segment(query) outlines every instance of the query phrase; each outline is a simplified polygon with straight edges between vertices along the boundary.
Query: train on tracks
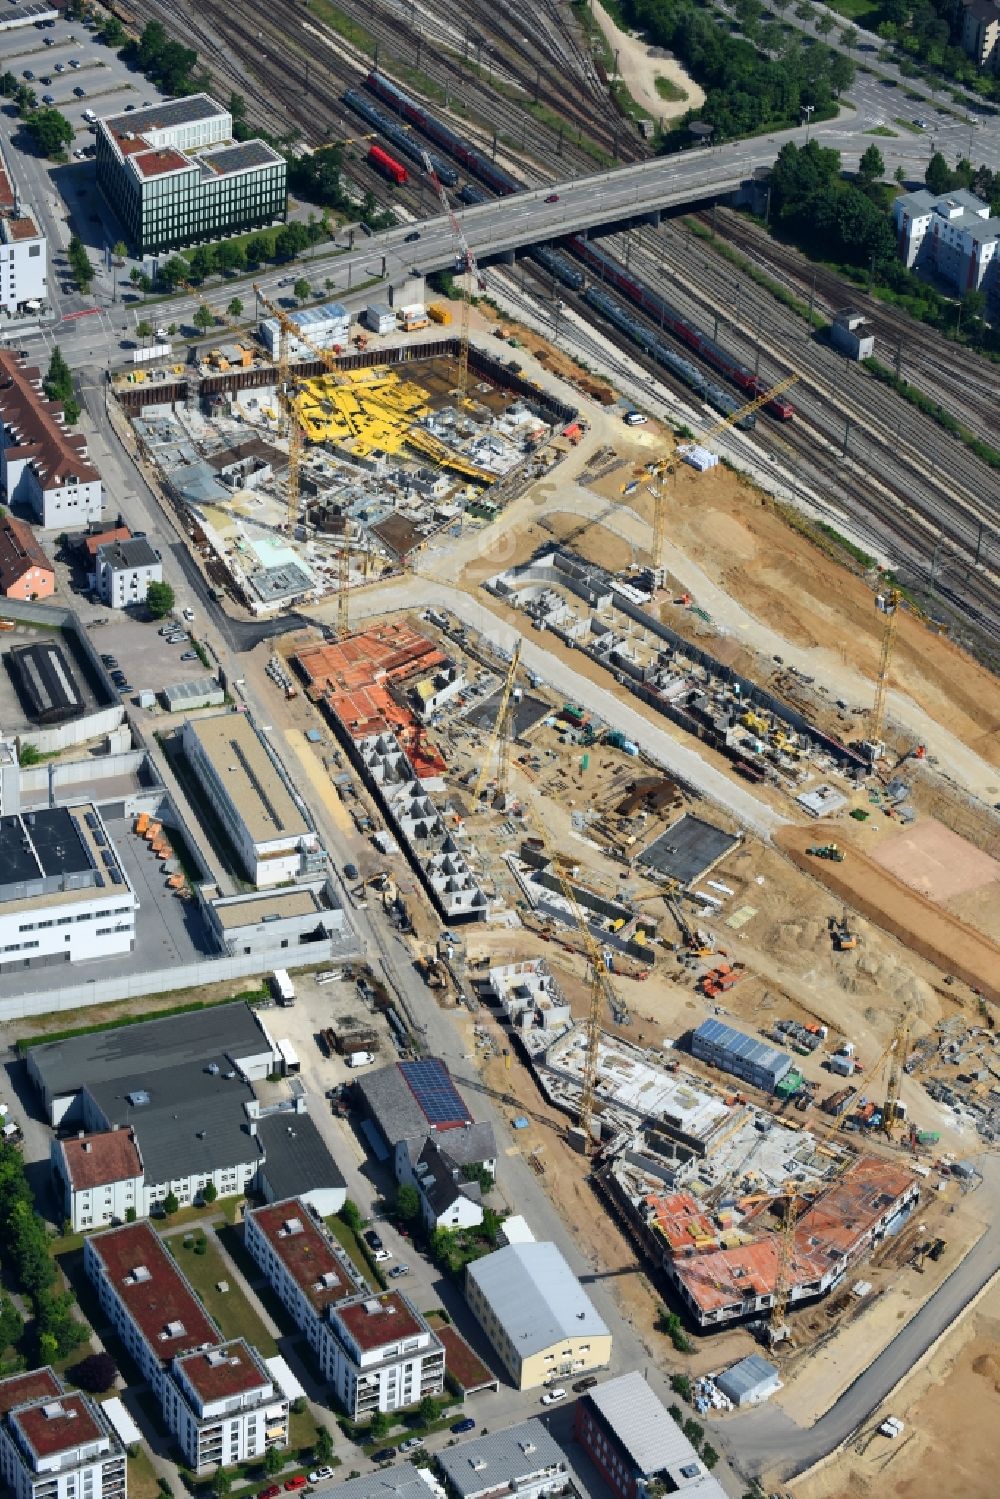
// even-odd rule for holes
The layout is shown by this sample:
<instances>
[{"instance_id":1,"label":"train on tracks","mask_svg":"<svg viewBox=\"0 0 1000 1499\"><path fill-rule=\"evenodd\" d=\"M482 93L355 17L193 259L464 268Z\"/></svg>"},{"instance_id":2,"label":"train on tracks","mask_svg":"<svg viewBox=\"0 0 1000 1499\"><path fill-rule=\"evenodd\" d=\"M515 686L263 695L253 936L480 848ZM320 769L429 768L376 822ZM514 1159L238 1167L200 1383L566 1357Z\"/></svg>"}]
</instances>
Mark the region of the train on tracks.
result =
<instances>
[{"instance_id":1,"label":"train on tracks","mask_svg":"<svg viewBox=\"0 0 1000 1499\"><path fill-rule=\"evenodd\" d=\"M402 187L408 180L408 172L403 165L382 148L377 145L372 145L367 154L368 163L383 176L396 185Z\"/></svg>"},{"instance_id":2,"label":"train on tracks","mask_svg":"<svg viewBox=\"0 0 1000 1499\"><path fill-rule=\"evenodd\" d=\"M767 393L768 384L631 273L627 267L580 235L569 237L564 244L573 257L583 262L601 283L617 291L667 332L685 345L744 394L748 402ZM367 78L365 86L501 197L524 191L524 185L413 100L376 69ZM543 246L527 253L573 290L580 290L584 280L563 254ZM788 421L794 417L794 407L785 397L775 397L762 408L777 420ZM460 197L468 203L487 201L471 183L461 190Z\"/></svg>"},{"instance_id":3,"label":"train on tracks","mask_svg":"<svg viewBox=\"0 0 1000 1499\"><path fill-rule=\"evenodd\" d=\"M383 111L379 109L357 90L347 90L343 97L345 103L352 111L374 127L396 149L423 168L423 152L421 147L405 129ZM447 187L455 187L459 179L458 171L441 157L429 152L431 162L441 183Z\"/></svg>"}]
</instances>

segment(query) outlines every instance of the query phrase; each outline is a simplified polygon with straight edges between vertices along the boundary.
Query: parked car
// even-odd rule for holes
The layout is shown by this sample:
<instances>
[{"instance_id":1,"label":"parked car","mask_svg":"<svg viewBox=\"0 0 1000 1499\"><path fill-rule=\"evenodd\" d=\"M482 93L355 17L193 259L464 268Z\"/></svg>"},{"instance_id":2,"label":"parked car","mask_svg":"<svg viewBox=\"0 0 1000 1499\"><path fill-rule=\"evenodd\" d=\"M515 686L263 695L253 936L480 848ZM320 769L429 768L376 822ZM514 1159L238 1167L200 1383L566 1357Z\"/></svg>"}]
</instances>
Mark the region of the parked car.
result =
<instances>
[{"instance_id":1,"label":"parked car","mask_svg":"<svg viewBox=\"0 0 1000 1499\"><path fill-rule=\"evenodd\" d=\"M377 1263L381 1263L386 1262L392 1258L392 1252L384 1248L382 1248L374 1251L374 1258Z\"/></svg>"},{"instance_id":2,"label":"parked car","mask_svg":"<svg viewBox=\"0 0 1000 1499\"><path fill-rule=\"evenodd\" d=\"M462 1434L473 1430L476 1426L475 1418L467 1417L452 1424L450 1429L453 1434Z\"/></svg>"},{"instance_id":3,"label":"parked car","mask_svg":"<svg viewBox=\"0 0 1000 1499\"><path fill-rule=\"evenodd\" d=\"M184 643L188 641L189 637L186 631L175 631L166 636L166 642L172 644Z\"/></svg>"},{"instance_id":4,"label":"parked car","mask_svg":"<svg viewBox=\"0 0 1000 1499\"><path fill-rule=\"evenodd\" d=\"M77 86L73 91L75 97L82 99L86 97L86 92L84 88Z\"/></svg>"},{"instance_id":5,"label":"parked car","mask_svg":"<svg viewBox=\"0 0 1000 1499\"><path fill-rule=\"evenodd\" d=\"M55 65L55 73L62 73L66 71L66 64L59 62Z\"/></svg>"},{"instance_id":6,"label":"parked car","mask_svg":"<svg viewBox=\"0 0 1000 1499\"><path fill-rule=\"evenodd\" d=\"M598 1382L596 1376L587 1376L574 1383L572 1387L574 1393L578 1394L583 1393L596 1386Z\"/></svg>"},{"instance_id":7,"label":"parked car","mask_svg":"<svg viewBox=\"0 0 1000 1499\"><path fill-rule=\"evenodd\" d=\"M101 660L104 665L109 668L117 668L119 664L116 657L112 654L102 653Z\"/></svg>"},{"instance_id":8,"label":"parked car","mask_svg":"<svg viewBox=\"0 0 1000 1499\"><path fill-rule=\"evenodd\" d=\"M404 243L411 243L419 240L421 236L419 231L412 231L404 236Z\"/></svg>"},{"instance_id":9,"label":"parked car","mask_svg":"<svg viewBox=\"0 0 1000 1499\"><path fill-rule=\"evenodd\" d=\"M410 1267L405 1264L399 1264L394 1267L388 1273L391 1278L401 1278L409 1273Z\"/></svg>"},{"instance_id":10,"label":"parked car","mask_svg":"<svg viewBox=\"0 0 1000 1499\"><path fill-rule=\"evenodd\" d=\"M324 1481L334 1476L334 1470L328 1466L323 1466L309 1473L308 1478L309 1483L313 1484Z\"/></svg>"},{"instance_id":11,"label":"parked car","mask_svg":"<svg viewBox=\"0 0 1000 1499\"><path fill-rule=\"evenodd\" d=\"M48 106L55 104L55 96L50 93L43 94L43 103Z\"/></svg>"},{"instance_id":12,"label":"parked car","mask_svg":"<svg viewBox=\"0 0 1000 1499\"><path fill-rule=\"evenodd\" d=\"M400 1445L399 1452L403 1453L411 1451L423 1445L423 1438L419 1436L412 1436L403 1441Z\"/></svg>"},{"instance_id":13,"label":"parked car","mask_svg":"<svg viewBox=\"0 0 1000 1499\"><path fill-rule=\"evenodd\" d=\"M356 865L352 863L346 863L343 870L345 877L350 880L355 880L359 878L359 871Z\"/></svg>"},{"instance_id":14,"label":"parked car","mask_svg":"<svg viewBox=\"0 0 1000 1499\"><path fill-rule=\"evenodd\" d=\"M181 654L180 658L182 661L195 660L199 659L196 651L186 651Z\"/></svg>"},{"instance_id":15,"label":"parked car","mask_svg":"<svg viewBox=\"0 0 1000 1499\"><path fill-rule=\"evenodd\" d=\"M364 1232L363 1237L365 1241L372 1250L376 1251L384 1247L382 1239L375 1229L369 1229Z\"/></svg>"},{"instance_id":16,"label":"parked car","mask_svg":"<svg viewBox=\"0 0 1000 1499\"><path fill-rule=\"evenodd\" d=\"M79 69L81 66L80 60L75 58L69 59L69 64L70 68L74 69Z\"/></svg>"},{"instance_id":17,"label":"parked car","mask_svg":"<svg viewBox=\"0 0 1000 1499\"><path fill-rule=\"evenodd\" d=\"M281 1489L279 1485L270 1485L259 1492L258 1499L277 1499L281 1493Z\"/></svg>"},{"instance_id":18,"label":"parked car","mask_svg":"<svg viewBox=\"0 0 1000 1499\"><path fill-rule=\"evenodd\" d=\"M293 1492L306 1487L307 1480L304 1475L298 1474L285 1481L284 1486L285 1491Z\"/></svg>"},{"instance_id":19,"label":"parked car","mask_svg":"<svg viewBox=\"0 0 1000 1499\"><path fill-rule=\"evenodd\" d=\"M559 201L559 195L556 193L551 193L545 197L545 202L549 204L554 203Z\"/></svg>"},{"instance_id":20,"label":"parked car","mask_svg":"<svg viewBox=\"0 0 1000 1499\"><path fill-rule=\"evenodd\" d=\"M394 1460L397 1454L394 1447L380 1449L372 1454L372 1462L378 1464L389 1462Z\"/></svg>"},{"instance_id":21,"label":"parked car","mask_svg":"<svg viewBox=\"0 0 1000 1499\"><path fill-rule=\"evenodd\" d=\"M189 622L194 620L195 616L194 610L190 607L186 607L182 609L183 618Z\"/></svg>"},{"instance_id":22,"label":"parked car","mask_svg":"<svg viewBox=\"0 0 1000 1499\"><path fill-rule=\"evenodd\" d=\"M545 1393L541 1398L541 1404L548 1406L567 1398L567 1392L564 1388L558 1387Z\"/></svg>"}]
</instances>

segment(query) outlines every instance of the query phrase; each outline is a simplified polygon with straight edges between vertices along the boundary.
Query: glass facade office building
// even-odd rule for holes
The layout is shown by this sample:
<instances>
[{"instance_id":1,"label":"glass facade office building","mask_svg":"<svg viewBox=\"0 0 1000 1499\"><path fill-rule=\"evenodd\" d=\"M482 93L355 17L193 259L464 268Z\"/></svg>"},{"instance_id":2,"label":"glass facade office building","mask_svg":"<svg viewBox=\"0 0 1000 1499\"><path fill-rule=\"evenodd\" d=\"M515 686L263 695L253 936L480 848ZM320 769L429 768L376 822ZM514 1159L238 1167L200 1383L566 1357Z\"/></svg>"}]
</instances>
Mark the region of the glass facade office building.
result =
<instances>
[{"instance_id":1,"label":"glass facade office building","mask_svg":"<svg viewBox=\"0 0 1000 1499\"><path fill-rule=\"evenodd\" d=\"M97 182L118 216L133 252L142 255L168 251L282 220L286 211L286 165L284 159L263 141L233 142L231 115L207 95L198 95L99 121L97 128Z\"/></svg>"}]
</instances>

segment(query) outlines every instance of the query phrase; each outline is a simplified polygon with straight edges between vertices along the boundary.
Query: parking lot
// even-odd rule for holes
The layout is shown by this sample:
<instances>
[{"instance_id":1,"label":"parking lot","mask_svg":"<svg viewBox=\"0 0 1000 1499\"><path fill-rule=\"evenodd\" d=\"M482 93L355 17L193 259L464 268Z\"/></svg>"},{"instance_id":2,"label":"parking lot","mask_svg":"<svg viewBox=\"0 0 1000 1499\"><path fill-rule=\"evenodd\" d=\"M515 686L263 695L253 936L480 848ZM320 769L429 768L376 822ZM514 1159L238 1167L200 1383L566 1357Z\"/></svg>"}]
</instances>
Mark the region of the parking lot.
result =
<instances>
[{"instance_id":1,"label":"parking lot","mask_svg":"<svg viewBox=\"0 0 1000 1499\"><path fill-rule=\"evenodd\" d=\"M104 657L113 657L104 663L110 672L121 671L125 680L114 679L125 696L132 697L147 689L155 691L205 675L205 669L194 651L187 624L177 624L172 643L160 630L169 626L153 622L142 622L141 612L117 610L96 605L92 617L107 623L91 624L90 632L94 648Z\"/></svg>"},{"instance_id":2,"label":"parking lot","mask_svg":"<svg viewBox=\"0 0 1000 1499\"><path fill-rule=\"evenodd\" d=\"M54 273L58 273L61 289L71 291L64 262L57 258L73 231L90 247L96 268L106 249L121 239L121 230L96 188L94 158L82 154L93 151L95 131L84 115L89 110L99 117L130 111L158 101L162 97L153 84L118 58L115 51L101 43L83 22L59 19L0 32L0 71L10 71L20 83L28 83L41 103L61 111L75 129L70 163L58 165L35 155L30 146L26 149L21 126L11 106L4 111L4 128L12 172L51 240ZM132 291L128 276L134 262L129 261L117 271L119 282ZM98 274L110 293L110 276L102 271Z\"/></svg>"}]
</instances>

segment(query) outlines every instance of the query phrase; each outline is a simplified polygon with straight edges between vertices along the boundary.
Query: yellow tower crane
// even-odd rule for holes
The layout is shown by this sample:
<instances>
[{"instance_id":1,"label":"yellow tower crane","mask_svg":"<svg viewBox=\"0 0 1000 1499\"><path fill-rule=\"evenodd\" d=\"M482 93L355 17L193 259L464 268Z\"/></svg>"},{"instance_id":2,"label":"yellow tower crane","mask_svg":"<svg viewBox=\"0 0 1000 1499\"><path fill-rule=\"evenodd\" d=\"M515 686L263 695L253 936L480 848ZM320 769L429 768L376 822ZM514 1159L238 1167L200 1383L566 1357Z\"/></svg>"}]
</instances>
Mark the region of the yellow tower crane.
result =
<instances>
[{"instance_id":1,"label":"yellow tower crane","mask_svg":"<svg viewBox=\"0 0 1000 1499\"><path fill-rule=\"evenodd\" d=\"M502 806L507 798L509 775L509 752L513 697L522 644L519 639L515 646L504 683L496 718L481 769L474 788L474 800L478 802L485 788L490 772L494 751L497 755L496 782L496 799Z\"/></svg>"},{"instance_id":2,"label":"yellow tower crane","mask_svg":"<svg viewBox=\"0 0 1000 1499\"><path fill-rule=\"evenodd\" d=\"M276 362L278 395L286 413L286 433L288 445L287 509L286 530L293 537L299 517L300 493L300 471L303 441L303 435L295 410L295 392L291 372L291 338L296 338L304 343L297 326L287 313L270 300L259 285L254 282L253 289L259 301L279 325L278 358Z\"/></svg>"},{"instance_id":3,"label":"yellow tower crane","mask_svg":"<svg viewBox=\"0 0 1000 1499\"><path fill-rule=\"evenodd\" d=\"M349 617L350 613L350 563L349 550L345 544L338 553L337 637L342 640L350 633Z\"/></svg>"},{"instance_id":4,"label":"yellow tower crane","mask_svg":"<svg viewBox=\"0 0 1000 1499\"><path fill-rule=\"evenodd\" d=\"M784 1189L787 1193L786 1203L780 1231L776 1277L769 1321L768 1338L772 1347L786 1339L789 1332L786 1321L787 1310L791 1289L794 1254L794 1237L798 1214L799 1194L796 1182L787 1182Z\"/></svg>"},{"instance_id":5,"label":"yellow tower crane","mask_svg":"<svg viewBox=\"0 0 1000 1499\"><path fill-rule=\"evenodd\" d=\"M486 291L486 285L466 238L460 221L436 172L428 153L422 152L424 168L435 188L445 213L449 219L456 244L455 267L464 274L464 289L460 318L459 341L459 361L456 391L458 406L465 405L467 397L471 304L474 279L480 291Z\"/></svg>"},{"instance_id":6,"label":"yellow tower crane","mask_svg":"<svg viewBox=\"0 0 1000 1499\"><path fill-rule=\"evenodd\" d=\"M899 1122L900 1114L899 1102L902 1076L907 1056L911 1018L910 1012L906 1011L903 1015L896 1027L888 1048L889 1066L882 1120L882 1128L887 1137L891 1140L894 1127Z\"/></svg>"},{"instance_id":7,"label":"yellow tower crane","mask_svg":"<svg viewBox=\"0 0 1000 1499\"><path fill-rule=\"evenodd\" d=\"M877 594L875 600L876 609L883 617L882 639L874 702L870 720L869 737L870 750L873 763L881 758L884 753L883 737L886 697L901 595L895 588L890 588Z\"/></svg>"}]
</instances>

